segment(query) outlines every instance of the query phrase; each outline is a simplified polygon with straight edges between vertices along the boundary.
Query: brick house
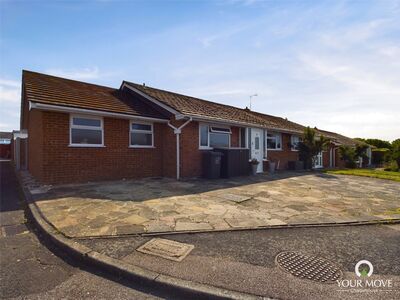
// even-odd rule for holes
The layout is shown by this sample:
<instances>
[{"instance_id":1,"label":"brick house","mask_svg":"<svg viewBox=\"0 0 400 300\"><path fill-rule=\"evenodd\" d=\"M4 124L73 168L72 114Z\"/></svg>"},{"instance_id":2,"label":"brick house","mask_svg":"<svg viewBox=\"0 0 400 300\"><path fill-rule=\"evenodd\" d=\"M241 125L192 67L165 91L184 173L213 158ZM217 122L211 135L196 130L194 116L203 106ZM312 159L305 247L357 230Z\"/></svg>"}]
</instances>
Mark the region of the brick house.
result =
<instances>
[{"instance_id":1,"label":"brick house","mask_svg":"<svg viewBox=\"0 0 400 300\"><path fill-rule=\"evenodd\" d=\"M129 178L152 177L197 177L202 175L202 152L218 147L236 147L249 148L251 157L263 161L273 160L277 162L279 169L287 169L289 161L299 160L295 145L304 129L302 125L294 123L285 119L208 101L196 98L123 81L119 89L111 88L47 75L23 70L20 131L14 133L13 144L13 156L17 166L27 169L40 182L51 184ZM337 150L329 150L329 154L322 153L321 164L315 167L339 166L338 155L331 154ZM343 142L339 139L353 140L330 132L332 136L332 149ZM263 172L266 164L258 164L258 172Z\"/></svg>"}]
</instances>

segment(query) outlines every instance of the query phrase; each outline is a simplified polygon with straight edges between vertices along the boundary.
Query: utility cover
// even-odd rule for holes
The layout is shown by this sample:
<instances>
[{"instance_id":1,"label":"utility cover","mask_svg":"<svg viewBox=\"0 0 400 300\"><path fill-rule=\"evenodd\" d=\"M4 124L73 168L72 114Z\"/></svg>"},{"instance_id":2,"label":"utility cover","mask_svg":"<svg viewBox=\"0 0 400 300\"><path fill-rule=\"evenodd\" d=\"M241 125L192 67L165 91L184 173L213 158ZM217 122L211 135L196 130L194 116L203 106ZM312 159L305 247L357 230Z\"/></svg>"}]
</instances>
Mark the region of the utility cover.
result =
<instances>
[{"instance_id":1,"label":"utility cover","mask_svg":"<svg viewBox=\"0 0 400 300\"><path fill-rule=\"evenodd\" d=\"M182 243L170 240L158 238L154 238L141 246L136 250L138 251L147 254L158 256L167 259L180 262L194 249L194 245Z\"/></svg>"},{"instance_id":2,"label":"utility cover","mask_svg":"<svg viewBox=\"0 0 400 300\"><path fill-rule=\"evenodd\" d=\"M339 267L335 264L323 258L311 255L305 255L298 252L290 251L279 253L276 258L276 262L282 269L291 274L302 279L306 279L315 281L323 283L336 283L336 279L337 280L342 278L343 274Z\"/></svg>"},{"instance_id":3,"label":"utility cover","mask_svg":"<svg viewBox=\"0 0 400 300\"><path fill-rule=\"evenodd\" d=\"M225 194L218 196L226 200L231 201L238 203L240 203L251 199L251 197L242 195L230 194Z\"/></svg>"}]
</instances>

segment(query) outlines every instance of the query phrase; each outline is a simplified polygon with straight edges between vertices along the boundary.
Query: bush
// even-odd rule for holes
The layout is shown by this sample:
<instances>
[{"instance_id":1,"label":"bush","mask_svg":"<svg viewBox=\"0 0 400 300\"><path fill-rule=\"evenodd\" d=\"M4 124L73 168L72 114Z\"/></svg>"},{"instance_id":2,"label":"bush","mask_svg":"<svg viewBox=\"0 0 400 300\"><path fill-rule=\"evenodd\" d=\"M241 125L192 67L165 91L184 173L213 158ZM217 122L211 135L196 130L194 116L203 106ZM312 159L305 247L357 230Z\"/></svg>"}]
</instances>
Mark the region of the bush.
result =
<instances>
[{"instance_id":1,"label":"bush","mask_svg":"<svg viewBox=\"0 0 400 300\"><path fill-rule=\"evenodd\" d=\"M356 166L356 161L355 163L356 157L356 151L354 148L347 146L344 145L339 147L339 151L340 157L345 163L345 167L348 168L355 168Z\"/></svg>"},{"instance_id":2,"label":"bush","mask_svg":"<svg viewBox=\"0 0 400 300\"><path fill-rule=\"evenodd\" d=\"M387 171L395 171L393 172L399 171L399 167L396 161L394 159L393 162L392 160L384 170Z\"/></svg>"}]
</instances>

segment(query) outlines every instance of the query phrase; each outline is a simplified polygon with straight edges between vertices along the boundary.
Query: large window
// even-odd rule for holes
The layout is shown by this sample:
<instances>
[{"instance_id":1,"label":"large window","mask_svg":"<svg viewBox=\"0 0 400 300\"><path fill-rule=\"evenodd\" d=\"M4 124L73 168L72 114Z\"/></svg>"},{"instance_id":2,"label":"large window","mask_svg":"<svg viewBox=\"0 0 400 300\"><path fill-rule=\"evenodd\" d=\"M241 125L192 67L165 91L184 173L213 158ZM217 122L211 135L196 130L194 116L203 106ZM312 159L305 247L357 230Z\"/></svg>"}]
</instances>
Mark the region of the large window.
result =
<instances>
[{"instance_id":1,"label":"large window","mask_svg":"<svg viewBox=\"0 0 400 300\"><path fill-rule=\"evenodd\" d=\"M73 116L72 114L70 121L70 146L86 146L90 147L103 146L103 120L101 117L83 116Z\"/></svg>"},{"instance_id":2,"label":"large window","mask_svg":"<svg viewBox=\"0 0 400 300\"><path fill-rule=\"evenodd\" d=\"M301 138L299 136L295 135L291 135L291 150L294 151L298 151L298 145L301 140Z\"/></svg>"},{"instance_id":3,"label":"large window","mask_svg":"<svg viewBox=\"0 0 400 300\"><path fill-rule=\"evenodd\" d=\"M133 147L153 147L153 124L145 123L130 122L130 146Z\"/></svg>"},{"instance_id":4,"label":"large window","mask_svg":"<svg viewBox=\"0 0 400 300\"><path fill-rule=\"evenodd\" d=\"M230 137L231 131L229 127L212 126L201 124L199 130L199 144L200 148L206 149L211 147L212 148L230 148Z\"/></svg>"},{"instance_id":5,"label":"large window","mask_svg":"<svg viewBox=\"0 0 400 300\"><path fill-rule=\"evenodd\" d=\"M270 150L280 150L282 149L281 138L281 134L279 133L269 132L271 133L267 133L267 149Z\"/></svg>"}]
</instances>

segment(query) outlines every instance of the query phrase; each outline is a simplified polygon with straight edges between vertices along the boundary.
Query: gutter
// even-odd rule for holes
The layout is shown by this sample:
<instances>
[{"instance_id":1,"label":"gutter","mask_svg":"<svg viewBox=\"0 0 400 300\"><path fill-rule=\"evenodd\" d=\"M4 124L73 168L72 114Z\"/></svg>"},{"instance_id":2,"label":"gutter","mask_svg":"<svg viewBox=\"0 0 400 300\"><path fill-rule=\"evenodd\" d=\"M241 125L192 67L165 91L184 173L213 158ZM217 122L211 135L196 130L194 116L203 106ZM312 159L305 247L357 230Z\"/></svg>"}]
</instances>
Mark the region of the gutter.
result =
<instances>
[{"instance_id":1,"label":"gutter","mask_svg":"<svg viewBox=\"0 0 400 300\"><path fill-rule=\"evenodd\" d=\"M183 128L192 121L192 120L191 116L187 121L178 128L174 126L169 122L166 124L173 129L176 136L176 179L179 180L180 178L180 135Z\"/></svg>"},{"instance_id":2,"label":"gutter","mask_svg":"<svg viewBox=\"0 0 400 300\"><path fill-rule=\"evenodd\" d=\"M215 123L221 123L226 124L239 125L247 127L265 129L272 131L277 131L285 133L296 134L301 134L301 132L299 131L290 130L272 127L265 126L254 124L244 122L236 121L228 121L217 119L210 117L199 116L195 115L180 114L176 115L176 120L180 120L186 117L192 118L193 121L207 121Z\"/></svg>"}]
</instances>

